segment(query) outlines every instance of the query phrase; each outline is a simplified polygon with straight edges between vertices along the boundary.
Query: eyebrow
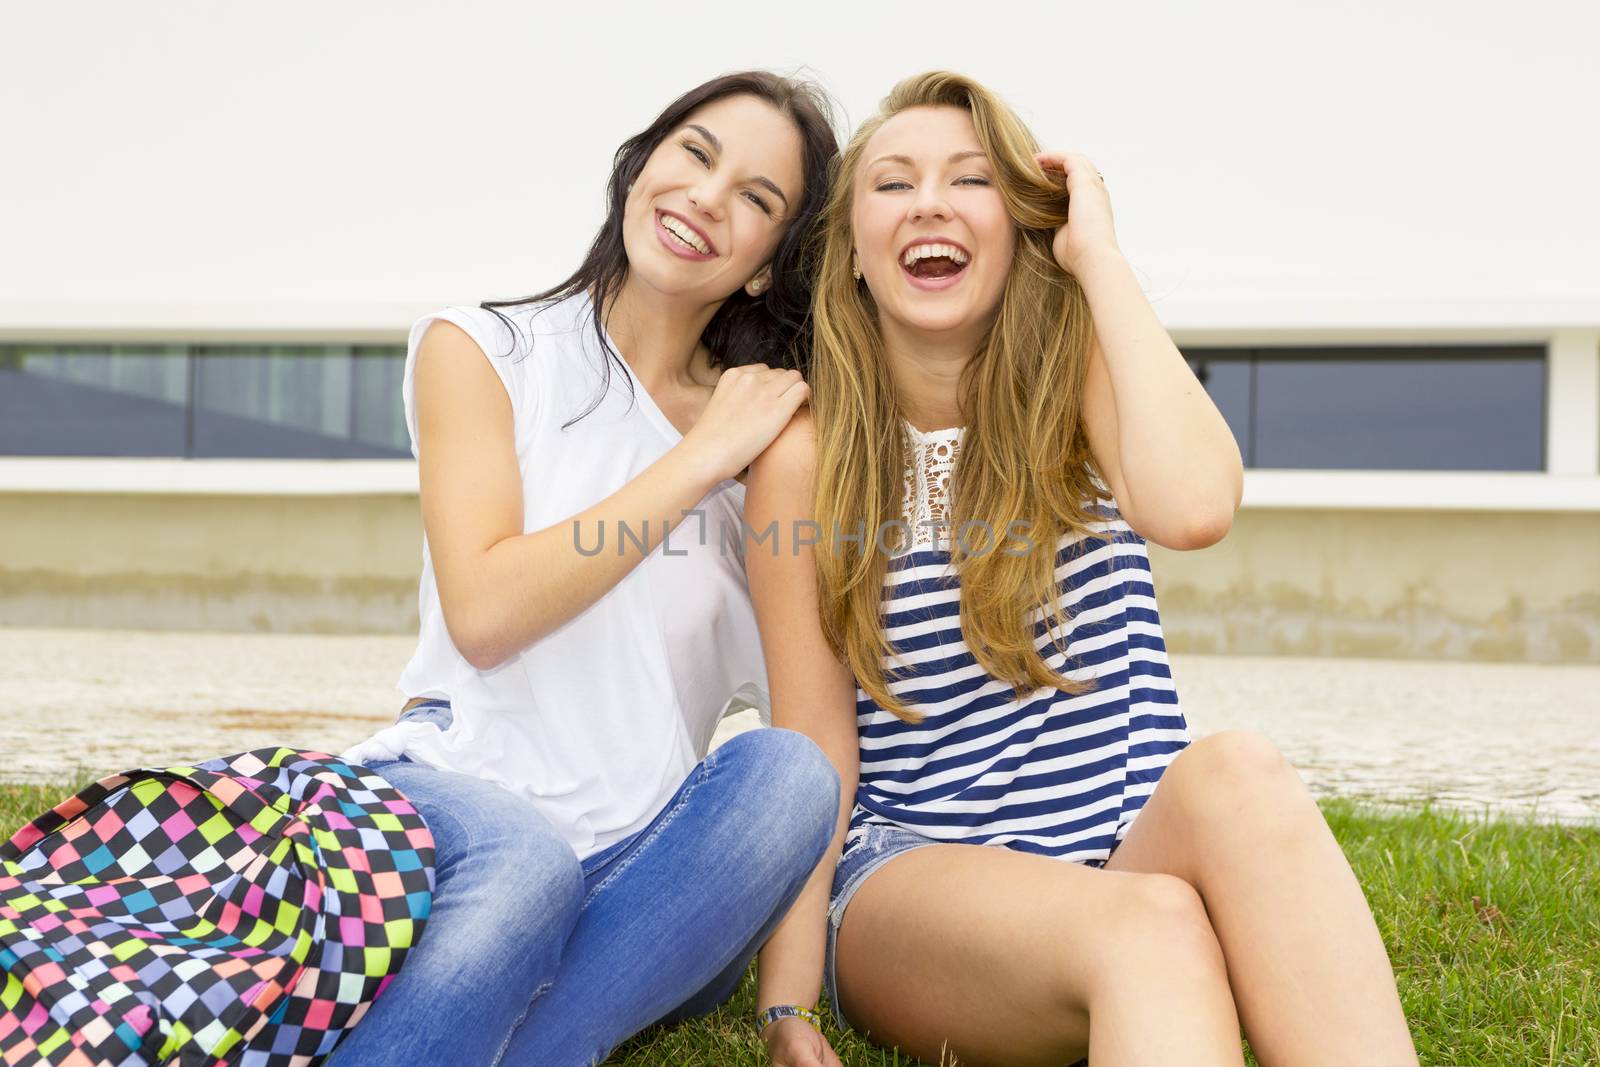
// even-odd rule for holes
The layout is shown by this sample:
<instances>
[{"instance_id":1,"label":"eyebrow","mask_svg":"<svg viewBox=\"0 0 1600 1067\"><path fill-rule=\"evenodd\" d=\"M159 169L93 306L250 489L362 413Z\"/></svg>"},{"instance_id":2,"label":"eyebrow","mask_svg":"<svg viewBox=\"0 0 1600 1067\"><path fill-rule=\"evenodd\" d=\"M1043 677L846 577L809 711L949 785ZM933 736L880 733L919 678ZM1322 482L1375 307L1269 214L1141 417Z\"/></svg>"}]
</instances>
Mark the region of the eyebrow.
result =
<instances>
[{"instance_id":1,"label":"eyebrow","mask_svg":"<svg viewBox=\"0 0 1600 1067\"><path fill-rule=\"evenodd\" d=\"M719 138L708 129L700 125L691 123L686 125L686 128L696 131L709 142L714 151L721 155L723 147Z\"/></svg>"},{"instance_id":2,"label":"eyebrow","mask_svg":"<svg viewBox=\"0 0 1600 1067\"><path fill-rule=\"evenodd\" d=\"M719 138L708 129L698 124L688 123L685 128L695 131L703 137L717 154L722 154L723 147ZM757 176L751 180L769 190L782 201L786 212L790 207L790 201L776 183L764 176Z\"/></svg>"},{"instance_id":3,"label":"eyebrow","mask_svg":"<svg viewBox=\"0 0 1600 1067\"><path fill-rule=\"evenodd\" d=\"M868 165L872 166L885 162L894 162L909 166L915 166L915 161L908 156L898 154L881 156ZM986 153L980 150L968 150L954 153L947 159L947 164L952 164L976 157L985 157Z\"/></svg>"}]
</instances>

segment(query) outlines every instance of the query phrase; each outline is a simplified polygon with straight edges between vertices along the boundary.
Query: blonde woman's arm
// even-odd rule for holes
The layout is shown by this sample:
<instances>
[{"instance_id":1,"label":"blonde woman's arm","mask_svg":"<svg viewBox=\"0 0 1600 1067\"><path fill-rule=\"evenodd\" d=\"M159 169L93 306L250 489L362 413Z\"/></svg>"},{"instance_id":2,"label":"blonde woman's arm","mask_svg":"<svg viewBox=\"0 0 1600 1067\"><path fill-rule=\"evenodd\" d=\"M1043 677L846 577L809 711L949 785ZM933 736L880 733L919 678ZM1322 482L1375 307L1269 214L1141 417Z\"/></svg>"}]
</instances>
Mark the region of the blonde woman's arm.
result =
<instances>
[{"instance_id":1,"label":"blonde woman's arm","mask_svg":"<svg viewBox=\"0 0 1600 1067\"><path fill-rule=\"evenodd\" d=\"M745 505L746 522L760 539L747 545L747 570L766 662L774 726L803 732L816 742L833 764L840 778L840 802L833 843L784 919L759 953L757 1010L781 1004L810 1007L816 1004L822 987L829 897L835 868L855 798L859 767L854 678L827 646L819 618L813 549L796 538L798 523L811 517L814 440L809 412L803 409L751 467ZM805 1019L787 1018L770 1025L762 1034L778 1067L829 1067L839 1062L825 1040ZM775 523L771 538L764 534Z\"/></svg>"},{"instance_id":2,"label":"blonde woman's arm","mask_svg":"<svg viewBox=\"0 0 1600 1067\"><path fill-rule=\"evenodd\" d=\"M1239 448L1230 428L1158 320L1121 253L1111 249L1080 260L1077 276L1089 299L1095 324L1082 408L1085 432L1096 461L1127 523L1146 540L1177 550L1205 548L1225 537L1242 496L1243 466Z\"/></svg>"},{"instance_id":3,"label":"blonde woman's arm","mask_svg":"<svg viewBox=\"0 0 1600 1067\"><path fill-rule=\"evenodd\" d=\"M1107 186L1089 158L1078 152L1041 152L1036 158L1046 172L1064 183L1070 196L1069 219L1056 233L1052 248L1059 265L1078 280L1090 306L1094 325L1082 415L1094 458L1127 523L1145 539L1172 549L1201 549L1225 537L1242 497L1243 463L1231 430L1159 320L1118 245Z\"/></svg>"}]
</instances>

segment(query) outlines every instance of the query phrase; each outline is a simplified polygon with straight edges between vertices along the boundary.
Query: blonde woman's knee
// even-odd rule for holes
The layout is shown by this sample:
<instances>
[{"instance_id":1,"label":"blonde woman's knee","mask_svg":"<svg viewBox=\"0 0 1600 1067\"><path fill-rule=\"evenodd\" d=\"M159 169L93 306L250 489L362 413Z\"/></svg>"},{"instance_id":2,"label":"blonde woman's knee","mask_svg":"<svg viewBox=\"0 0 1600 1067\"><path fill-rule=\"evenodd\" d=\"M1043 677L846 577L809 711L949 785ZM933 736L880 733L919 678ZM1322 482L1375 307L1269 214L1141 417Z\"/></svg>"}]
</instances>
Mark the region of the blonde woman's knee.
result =
<instances>
[{"instance_id":1,"label":"blonde woman's knee","mask_svg":"<svg viewBox=\"0 0 1600 1067\"><path fill-rule=\"evenodd\" d=\"M1137 873L1119 875L1123 884L1117 887L1106 923L1102 926L1103 947L1095 954L1087 1000L1092 1002L1097 992L1119 990L1129 983L1147 983L1153 966L1171 974L1181 974L1189 981L1226 982L1226 969L1220 946L1198 891L1184 879L1165 874Z\"/></svg>"}]
</instances>

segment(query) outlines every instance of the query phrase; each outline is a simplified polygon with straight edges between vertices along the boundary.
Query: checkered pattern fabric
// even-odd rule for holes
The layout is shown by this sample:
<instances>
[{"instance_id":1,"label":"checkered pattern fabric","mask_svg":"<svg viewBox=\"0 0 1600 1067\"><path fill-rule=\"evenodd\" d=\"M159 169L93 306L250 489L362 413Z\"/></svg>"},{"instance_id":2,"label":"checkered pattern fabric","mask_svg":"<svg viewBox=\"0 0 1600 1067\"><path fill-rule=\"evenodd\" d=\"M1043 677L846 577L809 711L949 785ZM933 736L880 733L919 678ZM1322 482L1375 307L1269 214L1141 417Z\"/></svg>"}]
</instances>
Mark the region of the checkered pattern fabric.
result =
<instances>
[{"instance_id":1,"label":"checkered pattern fabric","mask_svg":"<svg viewBox=\"0 0 1600 1067\"><path fill-rule=\"evenodd\" d=\"M378 774L322 753L279 748L251 751L189 766L141 769L106 778L58 805L0 845L0 1063L79 1065L229 1064L276 1067L318 1064L385 988L420 935L432 902L434 841L416 809Z\"/></svg>"}]
</instances>

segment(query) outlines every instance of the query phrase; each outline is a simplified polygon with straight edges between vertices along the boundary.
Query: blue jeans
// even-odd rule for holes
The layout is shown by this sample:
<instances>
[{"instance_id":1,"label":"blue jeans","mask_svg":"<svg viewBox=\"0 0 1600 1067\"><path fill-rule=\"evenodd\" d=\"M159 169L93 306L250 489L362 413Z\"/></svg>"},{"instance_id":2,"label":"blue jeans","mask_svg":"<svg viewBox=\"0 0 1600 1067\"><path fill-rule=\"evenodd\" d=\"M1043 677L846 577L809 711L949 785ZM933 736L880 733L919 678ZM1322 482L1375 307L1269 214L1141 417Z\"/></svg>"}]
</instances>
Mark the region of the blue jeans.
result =
<instances>
[{"instance_id":1,"label":"blue jeans","mask_svg":"<svg viewBox=\"0 0 1600 1067\"><path fill-rule=\"evenodd\" d=\"M817 745L798 732L766 727L737 735L706 756L647 828L582 861L531 803L496 784L406 760L370 764L416 805L436 839L436 888L424 934L398 974L327 1060L331 1067L519 1064L558 1067L599 1064L628 1037L657 1022L673 1022L708 1013L731 997L753 957L790 908L832 839L839 796L839 777ZM407 719L423 711L448 725L448 707L409 710Z\"/></svg>"}]
</instances>

